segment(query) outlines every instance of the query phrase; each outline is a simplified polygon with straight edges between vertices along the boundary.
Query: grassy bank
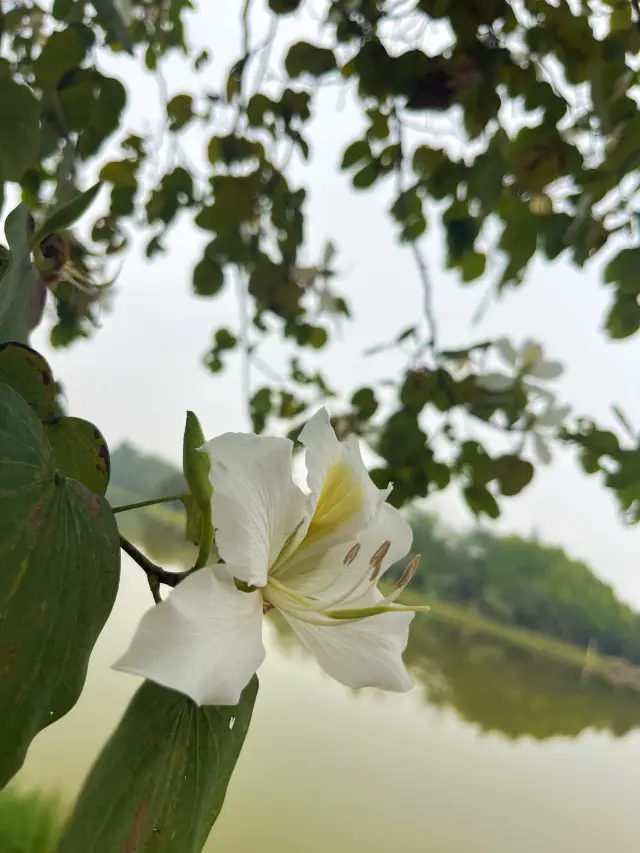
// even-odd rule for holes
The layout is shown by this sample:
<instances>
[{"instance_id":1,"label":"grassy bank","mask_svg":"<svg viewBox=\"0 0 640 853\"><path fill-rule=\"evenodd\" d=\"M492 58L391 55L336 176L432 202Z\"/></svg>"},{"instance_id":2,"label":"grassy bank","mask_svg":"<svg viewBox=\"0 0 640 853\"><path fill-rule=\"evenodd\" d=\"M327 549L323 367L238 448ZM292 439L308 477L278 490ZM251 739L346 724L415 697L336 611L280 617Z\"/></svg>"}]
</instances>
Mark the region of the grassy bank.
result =
<instances>
[{"instance_id":1,"label":"grassy bank","mask_svg":"<svg viewBox=\"0 0 640 853\"><path fill-rule=\"evenodd\" d=\"M498 622L487 618L472 609L449 602L426 600L431 607L430 618L458 626L465 631L482 633L549 658L570 664L583 670L585 675L592 674L597 675L614 684L624 685L640 691L640 668L622 659L603 656L591 649L583 649L527 629L518 626ZM406 593L403 599L408 603L425 603L424 596L416 593Z\"/></svg>"}]
</instances>

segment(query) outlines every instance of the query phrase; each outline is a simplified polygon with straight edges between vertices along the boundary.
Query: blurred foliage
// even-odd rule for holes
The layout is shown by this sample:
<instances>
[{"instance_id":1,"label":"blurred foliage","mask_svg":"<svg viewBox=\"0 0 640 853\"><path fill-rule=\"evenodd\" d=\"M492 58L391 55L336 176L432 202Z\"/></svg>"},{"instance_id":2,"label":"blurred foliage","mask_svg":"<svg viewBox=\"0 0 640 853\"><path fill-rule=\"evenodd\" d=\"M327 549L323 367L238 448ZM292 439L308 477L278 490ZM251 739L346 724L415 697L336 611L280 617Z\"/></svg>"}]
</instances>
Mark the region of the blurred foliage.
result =
<instances>
[{"instance_id":1,"label":"blurred foliage","mask_svg":"<svg viewBox=\"0 0 640 853\"><path fill-rule=\"evenodd\" d=\"M35 792L25 792L8 789L0 793L0 849L5 853L53 853L54 847L59 836L63 817L63 809L57 798Z\"/></svg>"},{"instance_id":2,"label":"blurred foliage","mask_svg":"<svg viewBox=\"0 0 640 853\"><path fill-rule=\"evenodd\" d=\"M397 505L456 484L473 514L498 517L502 499L520 493L534 478L533 461L547 462L562 419L540 431L554 398L543 376L531 383L523 366L513 364L509 383L488 383L497 343L463 341L455 352L442 350L431 303L431 275L420 245L430 220L441 222L446 264L464 283L487 282L496 294L523 284L532 261L563 258L580 268L606 253L604 281L611 295L605 328L612 340L630 337L640 329L637 204L638 164L637 54L640 49L640 27L630 0L549 3L544 0L388 0L332 0L324 5L321 31L315 40L283 41L275 36L287 15L313 13L311 0L269 0L270 27L254 33L254 0L236 4L242 33L240 52L222 81L212 83L209 46L200 47L188 17L199 5L188 0L129 0L124 18L116 3L55 0L51 8L19 4L0 15L0 175L21 187L23 198L41 219L76 198L87 174L99 174L109 193L85 240L68 237L69 257L59 268L53 295L58 315L50 339L59 347L91 333L107 280L135 231L146 236L146 257L161 258L172 227L185 216L209 237L192 273L193 292L207 300L237 285L245 318L239 329L216 328L204 363L216 374L236 353L247 361L245 393L255 429L262 432L274 419L290 421L294 437L312 407L333 393L326 377L308 365L352 312L335 285L337 247L330 245L316 264L306 261L306 189L296 177L316 146L309 121L325 84L344 87L360 107L365 129L353 139L345 132L341 169L356 193L380 186L390 195L390 226L416 260L416 275L425 292L424 313L386 347L406 353L406 367L387 390L377 381L356 390L334 419L338 432L361 435L379 455L374 477L379 486L394 484L391 500ZM595 426L561 433L591 471L601 470L630 522L640 518L639 436L627 435L615 455L599 454L600 430ZM138 124L126 113L128 68L136 61L156 77L165 113L160 133ZM261 344L276 338L293 354L286 376L277 375L260 356ZM175 92L164 73L169 60L189 61L193 85ZM205 137L206 166L192 164L187 143ZM489 451L486 427L502 435L500 454ZM258 371L267 378L261 388L253 380Z\"/></svg>"},{"instance_id":3,"label":"blurred foliage","mask_svg":"<svg viewBox=\"0 0 640 853\"><path fill-rule=\"evenodd\" d=\"M412 550L422 554L421 566L412 582L412 588L435 600L449 601L462 604L496 621L513 624L585 649L589 647L606 656L621 657L640 665L640 615L618 600L612 588L596 577L585 563L570 558L561 548L548 546L536 540L513 536L497 536L481 529L458 535L444 531L433 516L413 511L410 516L414 537ZM393 568L398 577L403 567Z\"/></svg>"}]
</instances>

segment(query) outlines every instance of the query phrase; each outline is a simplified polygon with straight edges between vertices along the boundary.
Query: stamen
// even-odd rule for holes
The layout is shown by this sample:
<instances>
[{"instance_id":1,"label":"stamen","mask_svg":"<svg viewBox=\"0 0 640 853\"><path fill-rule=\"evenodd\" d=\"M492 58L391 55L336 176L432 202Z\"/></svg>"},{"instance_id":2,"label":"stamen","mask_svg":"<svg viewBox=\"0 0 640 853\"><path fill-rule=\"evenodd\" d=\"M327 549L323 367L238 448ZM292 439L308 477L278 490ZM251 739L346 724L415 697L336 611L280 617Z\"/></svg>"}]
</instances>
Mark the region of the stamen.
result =
<instances>
[{"instance_id":1,"label":"stamen","mask_svg":"<svg viewBox=\"0 0 640 853\"><path fill-rule=\"evenodd\" d=\"M263 615L265 615L272 610L275 609L273 604L269 603L265 601L264 603L263 601Z\"/></svg>"},{"instance_id":2,"label":"stamen","mask_svg":"<svg viewBox=\"0 0 640 853\"><path fill-rule=\"evenodd\" d=\"M373 566L373 570L369 578L370 582L374 582L380 574L382 569L382 565L383 559L378 560Z\"/></svg>"},{"instance_id":3,"label":"stamen","mask_svg":"<svg viewBox=\"0 0 640 853\"><path fill-rule=\"evenodd\" d=\"M370 560L369 565L373 568L385 558L390 548L391 544L391 540L385 540L372 556Z\"/></svg>"},{"instance_id":4,"label":"stamen","mask_svg":"<svg viewBox=\"0 0 640 853\"><path fill-rule=\"evenodd\" d=\"M421 559L421 555L416 555L406 567L400 578L396 583L396 587L404 589L408 585L415 574Z\"/></svg>"},{"instance_id":5,"label":"stamen","mask_svg":"<svg viewBox=\"0 0 640 853\"><path fill-rule=\"evenodd\" d=\"M356 558L360 550L361 546L358 542L349 549L342 563L346 566L348 566L352 564Z\"/></svg>"}]
</instances>

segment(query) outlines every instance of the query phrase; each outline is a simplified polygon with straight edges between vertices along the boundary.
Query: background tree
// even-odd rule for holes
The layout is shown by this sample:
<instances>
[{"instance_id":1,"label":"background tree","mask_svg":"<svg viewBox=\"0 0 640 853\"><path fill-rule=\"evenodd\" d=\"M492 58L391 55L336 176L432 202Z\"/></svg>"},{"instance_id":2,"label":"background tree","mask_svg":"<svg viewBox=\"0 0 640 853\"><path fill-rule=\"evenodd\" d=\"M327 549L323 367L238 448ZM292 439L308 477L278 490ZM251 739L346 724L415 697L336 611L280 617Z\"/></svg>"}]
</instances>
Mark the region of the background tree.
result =
<instances>
[{"instance_id":1,"label":"background tree","mask_svg":"<svg viewBox=\"0 0 640 853\"><path fill-rule=\"evenodd\" d=\"M305 187L292 184L288 163L304 161L316 142L307 129L315 100L325 83L340 85L358 98L367 127L360 139L345 138L342 168L357 193L384 182L395 188L389 223L414 257L424 292L424 316L408 325L394 344L410 350L404 375L396 377L395 400L382 406L376 383L358 390L336 419L337 429L366 437L381 459L374 475L381 487L393 481L396 505L457 483L473 513L497 517L501 497L518 494L534 477L533 459L549 455L548 438L559 438L578 447L580 463L587 473L601 472L631 522L640 513L640 459L635 432L620 414L621 437L582 417L562 431L563 410L544 383L560 371L533 345L518 353L505 342L461 341L455 352L441 349L431 302L430 274L420 244L429 219L443 223L447 265L469 284L493 275L486 258L497 251L503 262L494 283L496 294L524 284L529 263L539 254L552 261L564 254L581 268L606 247L618 249L604 271L612 295L606 330L613 340L635 334L639 327L635 201L638 123L633 56L640 50L640 35L632 3L622 0L550 4L543 0L401 0L339 0L322 4L322 29L317 43L277 39L281 20L310 11L307 2L270 0L271 28L253 33L255 0L237 3L243 26L243 50L218 88L210 88L208 50L187 42L190 0L133 0L126 4L56 0L49 12L34 3L4 5L2 17L0 172L35 210L71 198L87 173L98 174L109 189L109 203L92 225L89 242L69 241L69 259L52 288L59 319L50 332L53 345L62 346L91 333L96 301L108 289L87 283L104 281L112 260L127 250L130 225L148 229L147 257L158 260L180 213L212 236L193 272L194 293L211 299L237 280L246 305L246 326L239 333L218 327L205 362L214 373L223 369L229 355L241 347L251 366L260 365L260 347L266 339L280 338L293 347L289 377L272 377L250 397L253 426L261 431L272 418L293 420L293 435L311 406L330 391L322 374L304 368L304 351L329 345L335 318L351 312L334 283L337 247L330 246L315 267L301 264L305 235ZM158 136L122 121L127 101L126 76L99 71L101 56L129 51L156 76L166 112L163 128L169 153L158 158ZM172 93L162 69L175 53L193 57L194 90ZM207 141L208 168L193 167L182 143L185 134L199 130ZM491 456L481 440L486 424L503 432L505 453Z\"/></svg>"}]
</instances>

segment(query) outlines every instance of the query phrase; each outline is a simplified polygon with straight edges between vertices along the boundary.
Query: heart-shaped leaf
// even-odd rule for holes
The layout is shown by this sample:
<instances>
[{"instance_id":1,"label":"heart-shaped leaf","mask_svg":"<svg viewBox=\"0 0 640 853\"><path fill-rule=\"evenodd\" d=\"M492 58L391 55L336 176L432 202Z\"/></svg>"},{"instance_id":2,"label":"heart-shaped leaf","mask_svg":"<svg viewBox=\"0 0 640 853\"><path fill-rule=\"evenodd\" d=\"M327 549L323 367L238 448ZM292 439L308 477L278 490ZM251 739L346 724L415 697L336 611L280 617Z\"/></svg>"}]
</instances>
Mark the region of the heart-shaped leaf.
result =
<instances>
[{"instance_id":1,"label":"heart-shaped leaf","mask_svg":"<svg viewBox=\"0 0 640 853\"><path fill-rule=\"evenodd\" d=\"M78 481L97 494L104 495L108 487L110 474L110 458L106 441L98 429L92 424L82 419L73 417L60 417L46 424L46 434L51 446L59 473Z\"/></svg>"},{"instance_id":2,"label":"heart-shaped leaf","mask_svg":"<svg viewBox=\"0 0 640 853\"><path fill-rule=\"evenodd\" d=\"M59 473L43 427L27 403L14 390L0 383L0 788L17 772L24 760L29 745L39 731L68 712L78 700L85 681L89 655L112 608L118 588L120 563L118 530L107 502Z\"/></svg>"},{"instance_id":3,"label":"heart-shaped leaf","mask_svg":"<svg viewBox=\"0 0 640 853\"><path fill-rule=\"evenodd\" d=\"M101 753L86 782L63 834L57 853L115 853L142 853L147 850L156 853L200 853L222 807L228 784L247 734L258 689L258 680L254 677L245 689L237 706L199 708L185 696L147 681L139 688L121 722Z\"/></svg>"},{"instance_id":4,"label":"heart-shaped leaf","mask_svg":"<svg viewBox=\"0 0 640 853\"><path fill-rule=\"evenodd\" d=\"M34 410L39 419L46 420L53 418L57 409L55 381L51 370L46 360L37 352L24 344L14 343L0 344L0 381L17 391Z\"/></svg>"}]
</instances>

